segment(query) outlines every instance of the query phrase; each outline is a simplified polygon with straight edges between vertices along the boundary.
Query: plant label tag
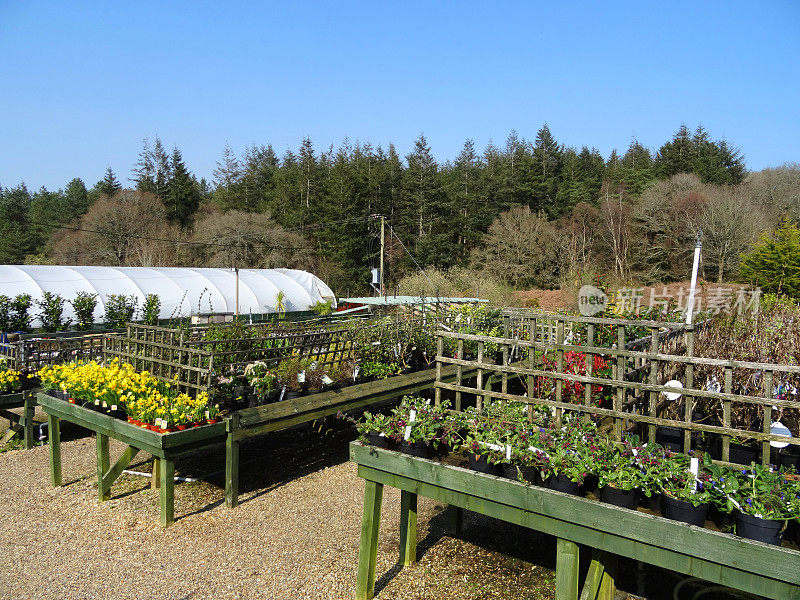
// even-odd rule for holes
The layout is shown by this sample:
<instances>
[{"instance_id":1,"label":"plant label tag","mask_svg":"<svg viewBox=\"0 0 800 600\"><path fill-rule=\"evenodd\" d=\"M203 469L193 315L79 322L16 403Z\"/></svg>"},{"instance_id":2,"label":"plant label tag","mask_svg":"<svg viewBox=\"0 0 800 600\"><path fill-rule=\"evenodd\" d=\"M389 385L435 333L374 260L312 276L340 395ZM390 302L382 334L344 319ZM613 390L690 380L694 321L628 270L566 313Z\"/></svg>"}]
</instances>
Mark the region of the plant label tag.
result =
<instances>
[{"instance_id":1,"label":"plant label tag","mask_svg":"<svg viewBox=\"0 0 800 600\"><path fill-rule=\"evenodd\" d=\"M322 383L325 385L329 385L333 384L333 380L327 375L324 375L322 378Z\"/></svg>"},{"instance_id":2,"label":"plant label tag","mask_svg":"<svg viewBox=\"0 0 800 600\"><path fill-rule=\"evenodd\" d=\"M353 370L353 379L355 382L357 378L360 370L360 366L356 365Z\"/></svg>"},{"instance_id":3,"label":"plant label tag","mask_svg":"<svg viewBox=\"0 0 800 600\"><path fill-rule=\"evenodd\" d=\"M512 445L508 444L506 446L506 460L509 461L511 460L511 446Z\"/></svg>"},{"instance_id":4,"label":"plant label tag","mask_svg":"<svg viewBox=\"0 0 800 600\"><path fill-rule=\"evenodd\" d=\"M284 385L281 390L279 401L283 401L284 398L287 390L286 386Z\"/></svg>"},{"instance_id":5,"label":"plant label tag","mask_svg":"<svg viewBox=\"0 0 800 600\"><path fill-rule=\"evenodd\" d=\"M297 381L300 383L305 383L306 379L306 373L307 372L303 371L299 373L297 377Z\"/></svg>"},{"instance_id":6,"label":"plant label tag","mask_svg":"<svg viewBox=\"0 0 800 600\"><path fill-rule=\"evenodd\" d=\"M408 441L410 439L411 431L411 425L407 425L404 432L404 440Z\"/></svg>"},{"instance_id":7,"label":"plant label tag","mask_svg":"<svg viewBox=\"0 0 800 600\"><path fill-rule=\"evenodd\" d=\"M415 422L416 418L416 410L411 409L409 417L409 422L411 423Z\"/></svg>"},{"instance_id":8,"label":"plant label tag","mask_svg":"<svg viewBox=\"0 0 800 600\"><path fill-rule=\"evenodd\" d=\"M699 472L699 458L690 458L690 465L689 470L693 477L693 494L697 489L697 480Z\"/></svg>"}]
</instances>

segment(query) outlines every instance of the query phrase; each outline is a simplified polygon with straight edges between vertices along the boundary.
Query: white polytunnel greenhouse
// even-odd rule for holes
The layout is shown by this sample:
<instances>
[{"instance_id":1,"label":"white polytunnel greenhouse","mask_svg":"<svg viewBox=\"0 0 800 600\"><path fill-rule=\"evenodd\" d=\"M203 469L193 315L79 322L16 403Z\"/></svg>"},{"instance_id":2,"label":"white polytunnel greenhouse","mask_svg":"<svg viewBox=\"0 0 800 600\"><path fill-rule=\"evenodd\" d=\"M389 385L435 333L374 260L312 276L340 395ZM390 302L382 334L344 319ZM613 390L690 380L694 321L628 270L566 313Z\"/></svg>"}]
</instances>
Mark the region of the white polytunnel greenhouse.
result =
<instances>
[{"instance_id":1,"label":"white polytunnel greenhouse","mask_svg":"<svg viewBox=\"0 0 800 600\"><path fill-rule=\"evenodd\" d=\"M0 265L0 294L10 297L28 293L34 301L30 313L36 315L35 301L41 299L44 292L55 293L70 302L81 291L97 294L97 304L94 315L96 322L102 322L107 297L112 294L132 295L138 299L138 306L142 307L146 294L157 294L160 300L160 318L167 319L205 313L236 313L236 272L232 269L210 268L78 266L22 265ZM305 311L318 302L332 301L335 307L335 295L323 281L309 272L291 269L238 269L239 313L243 315L278 312L278 293L283 292L282 307L286 312ZM64 317L74 320L75 315L71 305L67 301L64 305ZM38 319L33 320L32 327L39 327Z\"/></svg>"}]
</instances>

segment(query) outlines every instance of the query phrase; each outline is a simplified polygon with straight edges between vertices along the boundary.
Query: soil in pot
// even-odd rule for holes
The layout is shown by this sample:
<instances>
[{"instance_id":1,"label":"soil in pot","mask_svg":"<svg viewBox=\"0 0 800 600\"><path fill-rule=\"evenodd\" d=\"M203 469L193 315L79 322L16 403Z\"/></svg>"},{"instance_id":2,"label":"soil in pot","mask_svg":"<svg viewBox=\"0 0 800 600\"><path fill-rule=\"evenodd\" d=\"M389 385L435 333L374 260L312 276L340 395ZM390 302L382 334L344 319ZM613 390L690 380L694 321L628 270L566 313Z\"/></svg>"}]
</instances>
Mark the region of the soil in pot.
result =
<instances>
[{"instance_id":1,"label":"soil in pot","mask_svg":"<svg viewBox=\"0 0 800 600\"><path fill-rule=\"evenodd\" d=\"M560 474L549 477L546 482L547 487L554 490L573 495L580 495L580 485L572 481L565 475Z\"/></svg>"},{"instance_id":2,"label":"soil in pot","mask_svg":"<svg viewBox=\"0 0 800 600\"><path fill-rule=\"evenodd\" d=\"M470 453L469 456L469 468L474 471L487 474L495 475L499 475L500 471L500 465L489 463L487 457L483 455L478 455Z\"/></svg>"},{"instance_id":3,"label":"soil in pot","mask_svg":"<svg viewBox=\"0 0 800 600\"><path fill-rule=\"evenodd\" d=\"M696 507L690 502L680 500L666 494L663 495L664 509L664 515L670 519L683 522L702 527L705 523L708 513L709 506L707 502Z\"/></svg>"},{"instance_id":4,"label":"soil in pot","mask_svg":"<svg viewBox=\"0 0 800 600\"><path fill-rule=\"evenodd\" d=\"M432 446L428 445L421 441L413 442L404 440L400 446L400 451L413 456L430 459L432 455Z\"/></svg>"},{"instance_id":5,"label":"soil in pot","mask_svg":"<svg viewBox=\"0 0 800 600\"><path fill-rule=\"evenodd\" d=\"M522 478L528 483L532 485L542 485L540 473L538 468L530 466L520 466L508 463L502 463L502 475L503 477L517 481L519 480L519 474L521 474Z\"/></svg>"},{"instance_id":6,"label":"soil in pot","mask_svg":"<svg viewBox=\"0 0 800 600\"><path fill-rule=\"evenodd\" d=\"M736 517L736 533L741 537L774 545L781 545L782 539L782 532L785 522L759 518L742 512L737 512Z\"/></svg>"},{"instance_id":7,"label":"soil in pot","mask_svg":"<svg viewBox=\"0 0 800 600\"><path fill-rule=\"evenodd\" d=\"M610 486L606 486L600 489L600 501L613 505L634 510L638 507L638 499L639 493L638 489L624 490Z\"/></svg>"}]
</instances>

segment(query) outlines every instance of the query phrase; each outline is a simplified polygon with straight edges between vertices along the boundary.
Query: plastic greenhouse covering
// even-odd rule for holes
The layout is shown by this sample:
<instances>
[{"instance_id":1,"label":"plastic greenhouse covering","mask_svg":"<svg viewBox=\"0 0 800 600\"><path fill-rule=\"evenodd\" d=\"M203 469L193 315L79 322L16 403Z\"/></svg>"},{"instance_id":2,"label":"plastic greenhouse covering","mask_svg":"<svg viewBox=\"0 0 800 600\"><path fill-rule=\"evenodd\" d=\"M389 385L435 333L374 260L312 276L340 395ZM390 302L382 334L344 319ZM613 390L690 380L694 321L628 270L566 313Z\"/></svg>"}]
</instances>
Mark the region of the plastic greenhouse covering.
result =
<instances>
[{"instance_id":1,"label":"plastic greenhouse covering","mask_svg":"<svg viewBox=\"0 0 800 600\"><path fill-rule=\"evenodd\" d=\"M34 301L41 299L44 292L56 293L70 302L81 291L98 294L94 316L96 322L102 322L105 311L105 301L110 294L122 294L136 297L140 308L147 294L157 294L161 303L160 319L183 317L203 313L236 313L236 276L233 269L160 267L55 266L41 265L0 265L0 294L13 297L19 294L30 294L34 302L29 314L35 315L38 311ZM320 279L308 272L290 269L239 269L239 314L260 314L277 312L276 297L280 291L284 294L283 306L287 312L308 310L315 303L332 299L335 307L335 297L331 289ZM64 305L64 318L76 319L71 305L67 301ZM36 327L41 324L35 319L31 324Z\"/></svg>"}]
</instances>

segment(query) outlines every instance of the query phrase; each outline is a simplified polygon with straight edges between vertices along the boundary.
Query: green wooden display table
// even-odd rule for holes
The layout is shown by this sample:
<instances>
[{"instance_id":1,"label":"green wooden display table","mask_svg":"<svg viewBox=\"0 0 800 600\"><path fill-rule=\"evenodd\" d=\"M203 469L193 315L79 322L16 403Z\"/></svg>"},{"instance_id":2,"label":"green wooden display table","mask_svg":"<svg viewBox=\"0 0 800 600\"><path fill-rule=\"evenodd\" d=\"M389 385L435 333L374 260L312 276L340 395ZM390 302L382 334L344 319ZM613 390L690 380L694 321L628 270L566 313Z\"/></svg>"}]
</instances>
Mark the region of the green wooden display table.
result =
<instances>
[{"instance_id":1,"label":"green wooden display table","mask_svg":"<svg viewBox=\"0 0 800 600\"><path fill-rule=\"evenodd\" d=\"M402 396L414 394L433 387L437 377L437 370L433 368L309 395L234 412L227 420L226 465L226 506L235 507L238 503L238 483L239 445L241 440L336 414L340 411L346 411L364 407L380 402L397 399ZM475 370L450 366L441 368L440 381L451 381L474 376Z\"/></svg>"},{"instance_id":2,"label":"green wooden display table","mask_svg":"<svg viewBox=\"0 0 800 600\"><path fill-rule=\"evenodd\" d=\"M28 390L17 393L7 394L0 395L0 416L9 420L10 424L9 428L5 434L0 440L0 445L4 445L13 437L19 433L23 433L23 441L25 449L32 449L35 443L33 430L34 426L34 414L36 403L36 396L33 390ZM15 413L11 412L11 408L24 408L22 416Z\"/></svg>"},{"instance_id":3,"label":"green wooden display table","mask_svg":"<svg viewBox=\"0 0 800 600\"><path fill-rule=\"evenodd\" d=\"M462 508L554 535L557 539L556 576L556 600L607 600L614 596L615 556L622 556L750 593L777 600L800 600L800 552L749 540L582 498L395 452L371 447L353 441L350 447L350 460L358 464L358 475L365 479L365 498L360 543L356 600L373 598L378 536L383 486L387 485L401 490L400 564L404 566L415 562L417 497L421 495L449 505L453 522L458 522ZM594 554L583 589L579 588L578 543L593 548Z\"/></svg>"},{"instance_id":4,"label":"green wooden display table","mask_svg":"<svg viewBox=\"0 0 800 600\"><path fill-rule=\"evenodd\" d=\"M176 457L212 444L225 442L225 422L164 434L160 434L109 416L39 393L37 399L44 412L48 415L50 454L51 484L59 487L62 483L60 440L60 421L64 420L81 426L95 432L97 439L97 472L99 501L110 500L110 489L113 483L141 450L148 453L156 459L151 485L160 488L160 522L163 527L169 526L174 520L174 461ZM129 445L114 465L110 465L109 437Z\"/></svg>"}]
</instances>

